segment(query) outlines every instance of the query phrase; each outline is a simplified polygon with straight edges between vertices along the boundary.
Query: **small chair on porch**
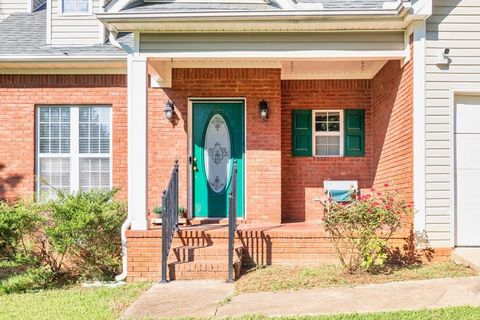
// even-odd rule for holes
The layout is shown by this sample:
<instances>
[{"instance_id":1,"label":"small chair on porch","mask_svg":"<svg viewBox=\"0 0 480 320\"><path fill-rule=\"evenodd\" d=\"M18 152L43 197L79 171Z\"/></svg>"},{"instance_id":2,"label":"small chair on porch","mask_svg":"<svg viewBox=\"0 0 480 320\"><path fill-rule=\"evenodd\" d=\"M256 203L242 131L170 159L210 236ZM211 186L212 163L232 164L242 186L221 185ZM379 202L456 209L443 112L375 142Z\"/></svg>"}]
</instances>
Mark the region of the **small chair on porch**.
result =
<instances>
[{"instance_id":1,"label":"small chair on porch","mask_svg":"<svg viewBox=\"0 0 480 320\"><path fill-rule=\"evenodd\" d=\"M327 211L329 211L331 202L347 204L353 201L356 196L360 195L360 190L358 187L358 181L354 180L324 180L324 189L325 197L322 199L313 199L324 204Z\"/></svg>"},{"instance_id":2,"label":"small chair on porch","mask_svg":"<svg viewBox=\"0 0 480 320\"><path fill-rule=\"evenodd\" d=\"M358 187L358 181L354 180L325 180L324 183L324 188L326 200L331 200L337 202L343 203L350 202L354 199L353 195L359 195L360 191Z\"/></svg>"}]
</instances>

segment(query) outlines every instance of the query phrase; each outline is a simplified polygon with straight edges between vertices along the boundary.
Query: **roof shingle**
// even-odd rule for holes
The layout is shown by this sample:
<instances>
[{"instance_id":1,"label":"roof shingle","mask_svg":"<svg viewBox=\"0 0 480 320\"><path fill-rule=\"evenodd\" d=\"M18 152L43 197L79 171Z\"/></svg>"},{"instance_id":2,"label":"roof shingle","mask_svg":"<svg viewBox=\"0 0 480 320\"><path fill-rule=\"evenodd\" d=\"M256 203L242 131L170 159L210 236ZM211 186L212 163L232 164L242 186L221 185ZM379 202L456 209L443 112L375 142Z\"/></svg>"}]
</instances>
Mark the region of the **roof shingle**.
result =
<instances>
[{"instance_id":1,"label":"roof shingle","mask_svg":"<svg viewBox=\"0 0 480 320\"><path fill-rule=\"evenodd\" d=\"M126 56L126 52L113 46L108 43L104 44L79 46L54 46L46 44L46 12L45 8L41 8L34 13L15 13L0 22L1 37L0 38L0 56L48 56L52 57L77 56ZM131 34L126 34L121 41L130 44L133 42Z\"/></svg>"}]
</instances>

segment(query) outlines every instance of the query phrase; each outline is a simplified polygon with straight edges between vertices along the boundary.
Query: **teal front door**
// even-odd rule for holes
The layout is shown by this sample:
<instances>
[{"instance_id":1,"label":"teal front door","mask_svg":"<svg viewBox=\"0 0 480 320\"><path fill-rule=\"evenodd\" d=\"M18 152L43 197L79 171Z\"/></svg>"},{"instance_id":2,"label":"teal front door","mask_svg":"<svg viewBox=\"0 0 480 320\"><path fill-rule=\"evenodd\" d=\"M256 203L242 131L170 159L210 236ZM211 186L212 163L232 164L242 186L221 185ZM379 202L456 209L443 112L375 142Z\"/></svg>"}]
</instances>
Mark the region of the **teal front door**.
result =
<instances>
[{"instance_id":1,"label":"teal front door","mask_svg":"<svg viewBox=\"0 0 480 320\"><path fill-rule=\"evenodd\" d=\"M192 106L193 114L192 172L193 190L193 217L198 218L224 218L228 216L228 196L231 189L231 180L234 160L237 160L237 217L244 217L244 160L245 156L244 127L244 103L236 101L219 101L217 102L193 102Z\"/></svg>"}]
</instances>

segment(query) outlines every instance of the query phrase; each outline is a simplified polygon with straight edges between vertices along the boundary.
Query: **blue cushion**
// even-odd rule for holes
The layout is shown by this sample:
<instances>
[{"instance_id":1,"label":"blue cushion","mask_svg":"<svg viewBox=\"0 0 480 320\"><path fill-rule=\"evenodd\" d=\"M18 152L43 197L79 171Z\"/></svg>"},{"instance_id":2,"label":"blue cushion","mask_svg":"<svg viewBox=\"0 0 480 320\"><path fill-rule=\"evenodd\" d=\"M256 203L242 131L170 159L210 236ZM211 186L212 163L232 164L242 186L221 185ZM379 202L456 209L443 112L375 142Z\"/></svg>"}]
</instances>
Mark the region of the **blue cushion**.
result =
<instances>
[{"instance_id":1,"label":"blue cushion","mask_svg":"<svg viewBox=\"0 0 480 320\"><path fill-rule=\"evenodd\" d=\"M350 190L328 190L330 196L333 201L338 202L348 202L352 201L351 194L352 196L352 191Z\"/></svg>"}]
</instances>

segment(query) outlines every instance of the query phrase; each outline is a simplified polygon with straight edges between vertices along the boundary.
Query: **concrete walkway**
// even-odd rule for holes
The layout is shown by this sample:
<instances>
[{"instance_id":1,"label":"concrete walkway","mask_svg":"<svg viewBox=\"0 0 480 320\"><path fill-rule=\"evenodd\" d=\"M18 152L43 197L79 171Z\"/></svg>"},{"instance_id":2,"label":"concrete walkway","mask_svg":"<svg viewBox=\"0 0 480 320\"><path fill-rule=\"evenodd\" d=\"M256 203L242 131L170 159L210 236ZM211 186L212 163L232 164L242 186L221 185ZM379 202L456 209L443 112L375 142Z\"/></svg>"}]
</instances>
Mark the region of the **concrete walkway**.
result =
<instances>
[{"instance_id":1,"label":"concrete walkway","mask_svg":"<svg viewBox=\"0 0 480 320\"><path fill-rule=\"evenodd\" d=\"M458 263L464 264L469 266L478 272L480 272L480 248L476 247L467 247L463 248L455 248L455 249L452 254L452 258Z\"/></svg>"},{"instance_id":2,"label":"concrete walkway","mask_svg":"<svg viewBox=\"0 0 480 320\"><path fill-rule=\"evenodd\" d=\"M246 294L231 297L234 291L234 286L222 282L206 281L175 282L165 285L156 285L138 299L123 315L123 319L148 317L152 318L175 317L205 317L212 318L233 317L248 314L260 314L276 316L282 315L356 313L422 309L469 305L480 306L480 276L463 278L410 281L362 286L347 288L329 288L279 292L266 292Z\"/></svg>"}]
</instances>

